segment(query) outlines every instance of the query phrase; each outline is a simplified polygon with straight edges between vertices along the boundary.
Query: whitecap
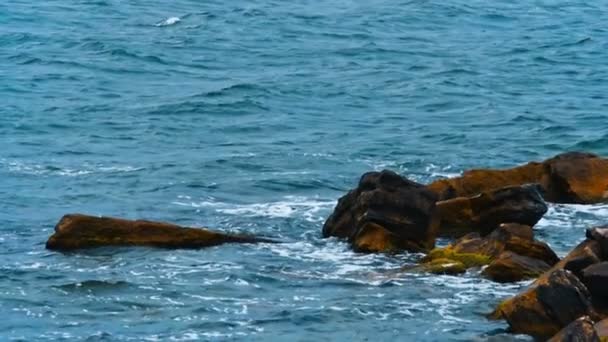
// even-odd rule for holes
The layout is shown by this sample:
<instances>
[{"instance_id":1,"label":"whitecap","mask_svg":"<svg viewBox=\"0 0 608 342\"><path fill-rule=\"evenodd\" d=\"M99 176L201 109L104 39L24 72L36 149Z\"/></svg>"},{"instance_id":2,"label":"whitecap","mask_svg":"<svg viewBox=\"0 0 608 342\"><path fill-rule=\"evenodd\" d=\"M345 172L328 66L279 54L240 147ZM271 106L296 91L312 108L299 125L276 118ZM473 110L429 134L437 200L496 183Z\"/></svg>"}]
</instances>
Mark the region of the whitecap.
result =
<instances>
[{"instance_id":1,"label":"whitecap","mask_svg":"<svg viewBox=\"0 0 608 342\"><path fill-rule=\"evenodd\" d=\"M155 26L159 27L175 25L181 21L181 18L177 17L170 17L156 24Z\"/></svg>"},{"instance_id":2,"label":"whitecap","mask_svg":"<svg viewBox=\"0 0 608 342\"><path fill-rule=\"evenodd\" d=\"M207 200L198 202L187 202L183 200L188 198L181 194L178 201L173 201L172 204L183 206L189 206L197 208L206 207L214 208L218 212L231 215L235 215L247 217L260 217L279 218L302 217L307 221L316 223L324 221L326 216L324 212L329 210L335 206L336 202L335 200L312 198L297 196L285 196L282 201L260 203L242 204L236 204L211 201Z\"/></svg>"}]
</instances>

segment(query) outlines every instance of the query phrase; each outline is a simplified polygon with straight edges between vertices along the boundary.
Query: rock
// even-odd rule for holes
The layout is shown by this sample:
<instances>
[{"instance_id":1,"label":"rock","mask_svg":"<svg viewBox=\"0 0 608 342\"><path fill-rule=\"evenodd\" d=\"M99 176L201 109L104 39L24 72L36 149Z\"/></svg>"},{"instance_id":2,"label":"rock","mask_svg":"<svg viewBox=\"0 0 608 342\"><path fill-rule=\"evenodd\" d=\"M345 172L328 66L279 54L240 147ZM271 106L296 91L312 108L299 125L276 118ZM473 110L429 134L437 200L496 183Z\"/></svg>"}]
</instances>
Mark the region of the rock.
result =
<instances>
[{"instance_id":1,"label":"rock","mask_svg":"<svg viewBox=\"0 0 608 342\"><path fill-rule=\"evenodd\" d=\"M548 209L542 198L534 186L513 186L485 192L472 197L459 197L437 203L437 210L440 217L440 235L449 236L461 236L466 233L477 232L486 235L495 230L502 223L517 223L532 226L539 221Z\"/></svg>"},{"instance_id":2,"label":"rock","mask_svg":"<svg viewBox=\"0 0 608 342\"><path fill-rule=\"evenodd\" d=\"M558 155L541 163L533 162L510 169L502 170L482 169L466 171L461 177L439 180L430 184L428 188L438 194L440 201L460 197L469 197L496 189L511 186L520 186L526 184L535 183L540 185L544 199L550 202L563 203L578 203L587 204L604 202L608 201L608 160L589 153L571 152Z\"/></svg>"},{"instance_id":3,"label":"rock","mask_svg":"<svg viewBox=\"0 0 608 342\"><path fill-rule=\"evenodd\" d=\"M326 221L323 228L323 237L333 236L348 239L355 250L363 252L387 252L399 250L406 250L416 252L427 251L434 247L435 241L437 235L439 223L435 210L436 195L424 186L406 179L393 172L387 170L380 172L371 172L363 175L357 188L352 190L340 199L334 211Z\"/></svg>"},{"instance_id":4,"label":"rock","mask_svg":"<svg viewBox=\"0 0 608 342\"><path fill-rule=\"evenodd\" d=\"M608 198L608 159L604 159L592 154L574 152L559 155L544 162L545 166L545 172L540 182L545 190L545 196L548 201L559 203L579 203L583 204L605 202Z\"/></svg>"},{"instance_id":5,"label":"rock","mask_svg":"<svg viewBox=\"0 0 608 342\"><path fill-rule=\"evenodd\" d=\"M430 263L439 259L450 260L462 263L468 268L489 265L482 274L490 279L501 282L516 281L536 277L549 269L560 260L547 244L532 239L532 227L515 224L502 224L494 232L483 238L477 233L470 233L444 248L434 249L425 257L421 260L422 264Z\"/></svg>"},{"instance_id":6,"label":"rock","mask_svg":"<svg viewBox=\"0 0 608 342\"><path fill-rule=\"evenodd\" d=\"M411 270L417 271L421 271L435 274L439 274L454 275L461 274L466 272L467 266L463 262L449 259L443 259L435 259L430 262L422 264L422 265L414 268Z\"/></svg>"},{"instance_id":7,"label":"rock","mask_svg":"<svg viewBox=\"0 0 608 342\"><path fill-rule=\"evenodd\" d=\"M608 301L608 260L603 262L597 263L589 266L582 271L582 280L590 292L594 299L600 300L605 302Z\"/></svg>"},{"instance_id":8,"label":"rock","mask_svg":"<svg viewBox=\"0 0 608 342\"><path fill-rule=\"evenodd\" d=\"M568 325L557 334L547 341L549 342L600 342L600 339L594 327L594 323L589 316L584 316L577 319Z\"/></svg>"},{"instance_id":9,"label":"rock","mask_svg":"<svg viewBox=\"0 0 608 342\"><path fill-rule=\"evenodd\" d=\"M600 255L604 260L608 260L608 228L597 227L595 228L591 228L586 231L586 237L591 240L597 241L601 251Z\"/></svg>"},{"instance_id":10,"label":"rock","mask_svg":"<svg viewBox=\"0 0 608 342\"><path fill-rule=\"evenodd\" d=\"M482 275L494 281L503 283L520 281L521 280L534 278L542 274L551 268L552 266L541 260L524 256L511 252L503 252L498 258L494 260L483 270Z\"/></svg>"},{"instance_id":11,"label":"rock","mask_svg":"<svg viewBox=\"0 0 608 342\"><path fill-rule=\"evenodd\" d=\"M596 241L587 239L582 242L573 249L569 254L551 268L553 269L540 276L537 282L544 280L553 271L559 269L565 269L573 273L580 279L582 279L582 273L585 268L601 261L600 256L600 249L599 245Z\"/></svg>"},{"instance_id":12,"label":"rock","mask_svg":"<svg viewBox=\"0 0 608 342\"><path fill-rule=\"evenodd\" d=\"M573 274L566 270L558 269L553 271L545 278L526 291L501 303L491 316L493 318L501 318L507 320L512 332L531 335L537 338L545 339L553 336L566 326L579 317L587 315L595 319L596 315L589 299L589 293L584 284Z\"/></svg>"},{"instance_id":13,"label":"rock","mask_svg":"<svg viewBox=\"0 0 608 342\"><path fill-rule=\"evenodd\" d=\"M166 248L197 248L213 246L228 243L242 243L275 242L271 240L243 235L234 235L194 228L186 228L167 223L139 220L135 221L108 217L97 217L79 214L64 215L55 228L55 233L47 240L46 249L66 251L72 250L108 246L144 246Z\"/></svg>"},{"instance_id":14,"label":"rock","mask_svg":"<svg viewBox=\"0 0 608 342\"><path fill-rule=\"evenodd\" d=\"M598 322L594 325L594 328L599 338L603 341L605 341L608 337L608 318L602 320Z\"/></svg>"}]
</instances>

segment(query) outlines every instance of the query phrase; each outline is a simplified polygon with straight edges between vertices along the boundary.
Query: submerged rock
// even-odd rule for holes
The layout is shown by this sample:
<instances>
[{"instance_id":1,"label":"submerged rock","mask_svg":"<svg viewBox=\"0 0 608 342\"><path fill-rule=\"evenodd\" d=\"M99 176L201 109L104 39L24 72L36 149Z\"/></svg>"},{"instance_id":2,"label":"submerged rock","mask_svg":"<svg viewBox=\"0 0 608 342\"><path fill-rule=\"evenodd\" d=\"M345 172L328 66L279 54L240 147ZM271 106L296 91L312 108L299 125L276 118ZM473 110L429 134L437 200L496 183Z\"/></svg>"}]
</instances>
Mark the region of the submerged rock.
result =
<instances>
[{"instance_id":1,"label":"submerged rock","mask_svg":"<svg viewBox=\"0 0 608 342\"><path fill-rule=\"evenodd\" d=\"M570 152L558 155L541 163L533 162L510 169L501 170L483 169L466 171L461 177L439 180L430 184L428 188L438 194L440 201L459 197L470 197L485 192L500 188L535 183L540 185L543 197L549 202L562 203L580 203L584 204L604 202L608 201L608 160L589 153Z\"/></svg>"},{"instance_id":2,"label":"submerged rock","mask_svg":"<svg viewBox=\"0 0 608 342\"><path fill-rule=\"evenodd\" d=\"M228 243L242 243L275 242L271 240L249 236L228 234L195 228L186 228L167 223L138 220L129 220L106 217L99 217L77 214L64 215L55 228L55 232L47 241L46 248L53 250L60 250L64 251L107 246L144 246L166 248L199 248L213 246Z\"/></svg>"},{"instance_id":3,"label":"submerged rock","mask_svg":"<svg viewBox=\"0 0 608 342\"><path fill-rule=\"evenodd\" d=\"M589 316L584 316L577 319L568 325L557 334L547 341L552 342L600 342L600 338L596 331L594 327L594 323Z\"/></svg>"},{"instance_id":4,"label":"submerged rock","mask_svg":"<svg viewBox=\"0 0 608 342\"><path fill-rule=\"evenodd\" d=\"M584 284L573 274L566 270L558 269L553 271L545 278L538 282L528 290L516 296L501 303L491 317L497 319L501 318L506 320L514 333L528 334L537 338L545 339L553 336L577 318L587 315L596 318L590 299L590 295Z\"/></svg>"},{"instance_id":5,"label":"submerged rock","mask_svg":"<svg viewBox=\"0 0 608 342\"><path fill-rule=\"evenodd\" d=\"M482 274L486 277L495 281L503 282L516 281L533 278L550 269L559 259L546 243L534 240L531 227L517 224L502 224L493 232L484 238L477 233L470 233L444 248L433 249L422 261L423 265L440 259L463 263L467 268L488 265Z\"/></svg>"},{"instance_id":6,"label":"submerged rock","mask_svg":"<svg viewBox=\"0 0 608 342\"><path fill-rule=\"evenodd\" d=\"M482 235L486 235L498 228L500 224L508 222L532 226L536 224L548 210L547 206L534 186L513 186L485 192L472 197L460 197L438 202L437 209L441 221L440 226L440 235L457 236L472 232L478 232Z\"/></svg>"},{"instance_id":7,"label":"submerged rock","mask_svg":"<svg viewBox=\"0 0 608 342\"><path fill-rule=\"evenodd\" d=\"M371 172L363 175L357 188L340 198L334 211L324 224L323 231L323 237L332 237L347 238L355 250L362 252L385 252L403 250L418 252L427 251L434 247L438 229L438 219L435 212L436 195L424 186L406 179L393 172L387 170L380 172Z\"/></svg>"}]
</instances>

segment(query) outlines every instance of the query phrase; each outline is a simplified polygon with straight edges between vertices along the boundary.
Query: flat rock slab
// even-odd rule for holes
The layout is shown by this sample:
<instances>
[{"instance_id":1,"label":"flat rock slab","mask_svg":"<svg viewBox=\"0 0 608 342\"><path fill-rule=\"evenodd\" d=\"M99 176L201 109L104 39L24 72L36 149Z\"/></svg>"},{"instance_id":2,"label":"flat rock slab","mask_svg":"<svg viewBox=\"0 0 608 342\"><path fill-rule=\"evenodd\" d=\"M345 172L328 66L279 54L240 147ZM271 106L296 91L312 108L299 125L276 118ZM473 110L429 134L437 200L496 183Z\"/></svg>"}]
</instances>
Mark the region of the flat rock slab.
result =
<instances>
[{"instance_id":1,"label":"flat rock slab","mask_svg":"<svg viewBox=\"0 0 608 342\"><path fill-rule=\"evenodd\" d=\"M228 243L243 243L276 242L272 240L252 236L227 234L219 232L215 232L204 229L183 227L167 223L141 220L130 220L107 217L98 217L79 214L64 215L55 228L55 233L47 240L46 249L66 251L107 246L143 246L175 249L180 248L203 248Z\"/></svg>"}]
</instances>

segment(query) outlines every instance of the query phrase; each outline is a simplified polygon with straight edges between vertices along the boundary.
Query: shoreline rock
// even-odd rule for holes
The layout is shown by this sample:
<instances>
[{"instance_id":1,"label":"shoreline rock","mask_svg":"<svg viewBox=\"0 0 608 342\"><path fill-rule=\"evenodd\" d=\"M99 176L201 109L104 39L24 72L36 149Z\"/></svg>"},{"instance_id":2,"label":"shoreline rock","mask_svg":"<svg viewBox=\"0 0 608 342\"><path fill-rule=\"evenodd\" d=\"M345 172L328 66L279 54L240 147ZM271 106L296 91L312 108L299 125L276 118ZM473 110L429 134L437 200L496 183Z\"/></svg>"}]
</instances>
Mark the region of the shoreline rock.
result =
<instances>
[{"instance_id":1,"label":"shoreline rock","mask_svg":"<svg viewBox=\"0 0 608 342\"><path fill-rule=\"evenodd\" d=\"M440 228L439 235L444 236L461 236L467 233L477 232L484 236L498 228L503 223L516 223L533 227L543 216L547 212L548 208L544 201L534 186L511 186L484 192L472 197L458 197L453 199L437 202L437 211L440 218Z\"/></svg>"},{"instance_id":2,"label":"shoreline rock","mask_svg":"<svg viewBox=\"0 0 608 342\"><path fill-rule=\"evenodd\" d=\"M467 171L460 177L439 180L429 184L428 188L436 193L441 201L459 197L470 197L488 191L509 186L519 186L532 183L539 184L544 198L547 202L588 204L608 202L608 160L593 154L580 152L567 152L541 162L531 162L527 164L504 170L490 169L475 169Z\"/></svg>"},{"instance_id":3,"label":"shoreline rock","mask_svg":"<svg viewBox=\"0 0 608 342\"><path fill-rule=\"evenodd\" d=\"M78 214L69 214L62 217L56 226L54 234L47 241L46 248L52 250L65 251L110 246L141 246L174 249L181 248L192 249L215 246L226 243L242 243L277 242L273 240L244 235L234 235L197 228L188 228L166 223L141 220L130 220L107 217L100 217Z\"/></svg>"},{"instance_id":4,"label":"shoreline rock","mask_svg":"<svg viewBox=\"0 0 608 342\"><path fill-rule=\"evenodd\" d=\"M340 198L334 211L326 221L323 227L323 238L332 236L348 239L355 251L362 252L389 252L405 250L412 252L428 251L434 247L438 232L439 224L438 218L435 214L437 198L435 194L424 186L406 179L391 171L386 170L381 172L372 172L364 174L361 178L357 187Z\"/></svg>"},{"instance_id":5,"label":"shoreline rock","mask_svg":"<svg viewBox=\"0 0 608 342\"><path fill-rule=\"evenodd\" d=\"M503 224L485 238L476 233L470 233L444 248L438 248L433 250L421 260L422 266L434 263L435 269L439 260L443 260L443 264L456 263L462 263L466 268L479 267L489 265L483 270L482 275L487 278L499 282L513 282L536 277L548 270L560 260L546 243L534 240L532 227L516 224Z\"/></svg>"}]
</instances>

